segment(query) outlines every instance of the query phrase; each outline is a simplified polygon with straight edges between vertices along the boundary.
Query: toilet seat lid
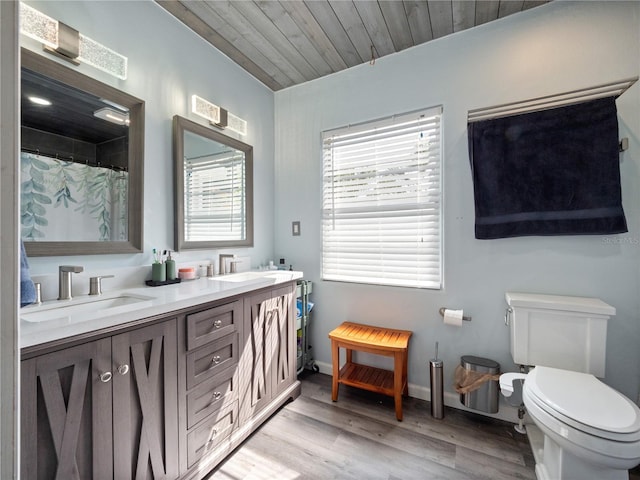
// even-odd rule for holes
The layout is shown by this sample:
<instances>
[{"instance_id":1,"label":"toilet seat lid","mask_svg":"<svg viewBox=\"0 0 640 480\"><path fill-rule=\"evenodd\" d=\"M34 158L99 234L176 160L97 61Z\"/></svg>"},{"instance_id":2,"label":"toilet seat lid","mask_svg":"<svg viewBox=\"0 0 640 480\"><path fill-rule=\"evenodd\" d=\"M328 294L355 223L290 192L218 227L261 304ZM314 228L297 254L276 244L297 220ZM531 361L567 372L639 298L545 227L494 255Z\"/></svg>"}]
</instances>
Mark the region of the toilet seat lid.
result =
<instances>
[{"instance_id":1,"label":"toilet seat lid","mask_svg":"<svg viewBox=\"0 0 640 480\"><path fill-rule=\"evenodd\" d=\"M588 432L608 438L612 434L628 434L640 431L640 410L627 398L615 390L600 381L592 375L547 367L536 367L529 374L525 382L525 387L539 400L538 404L549 412L550 408L567 419L574 421L574 426Z\"/></svg>"}]
</instances>

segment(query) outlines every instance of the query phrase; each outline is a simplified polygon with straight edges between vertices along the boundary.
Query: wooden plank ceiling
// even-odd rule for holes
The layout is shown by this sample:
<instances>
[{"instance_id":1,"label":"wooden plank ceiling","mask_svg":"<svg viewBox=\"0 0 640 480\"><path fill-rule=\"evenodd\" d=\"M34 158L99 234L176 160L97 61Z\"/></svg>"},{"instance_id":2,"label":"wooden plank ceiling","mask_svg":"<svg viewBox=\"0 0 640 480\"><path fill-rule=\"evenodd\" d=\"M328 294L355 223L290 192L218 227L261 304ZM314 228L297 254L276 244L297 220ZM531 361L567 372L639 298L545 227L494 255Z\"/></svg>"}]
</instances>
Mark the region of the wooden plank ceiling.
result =
<instances>
[{"instance_id":1,"label":"wooden plank ceiling","mask_svg":"<svg viewBox=\"0 0 640 480\"><path fill-rule=\"evenodd\" d=\"M156 0L161 6L271 89L275 91L321 77L420 44L544 4L550 0L308 0L304 1L296 0Z\"/></svg>"}]
</instances>

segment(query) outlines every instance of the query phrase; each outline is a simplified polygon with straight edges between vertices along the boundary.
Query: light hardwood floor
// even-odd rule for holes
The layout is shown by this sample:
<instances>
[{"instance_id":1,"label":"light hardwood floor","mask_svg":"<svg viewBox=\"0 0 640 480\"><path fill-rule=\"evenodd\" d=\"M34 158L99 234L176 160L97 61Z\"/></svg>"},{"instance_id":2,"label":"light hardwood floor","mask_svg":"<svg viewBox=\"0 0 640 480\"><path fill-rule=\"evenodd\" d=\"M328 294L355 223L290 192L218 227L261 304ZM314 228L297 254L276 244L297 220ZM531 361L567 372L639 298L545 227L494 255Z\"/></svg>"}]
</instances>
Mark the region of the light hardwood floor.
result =
<instances>
[{"instance_id":1,"label":"light hardwood floor","mask_svg":"<svg viewBox=\"0 0 640 480\"><path fill-rule=\"evenodd\" d=\"M443 421L431 418L429 402L409 397L403 401L404 421L397 422L392 398L341 385L337 403L331 402L331 376L305 372L302 376L302 396L282 408L210 475L209 480L269 480L336 479L379 480L444 479L448 480L481 479L494 480L535 479L533 457L526 436L514 432L512 424L446 407Z\"/></svg>"}]
</instances>

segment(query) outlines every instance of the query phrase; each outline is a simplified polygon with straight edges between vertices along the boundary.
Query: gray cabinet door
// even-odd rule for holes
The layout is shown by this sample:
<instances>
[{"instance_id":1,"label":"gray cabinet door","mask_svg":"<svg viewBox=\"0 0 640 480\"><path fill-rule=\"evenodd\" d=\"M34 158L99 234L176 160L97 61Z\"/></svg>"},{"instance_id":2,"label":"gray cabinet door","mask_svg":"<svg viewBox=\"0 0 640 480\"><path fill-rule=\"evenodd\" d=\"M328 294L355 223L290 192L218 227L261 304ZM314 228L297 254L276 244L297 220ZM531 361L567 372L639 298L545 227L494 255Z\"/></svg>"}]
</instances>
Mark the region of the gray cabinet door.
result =
<instances>
[{"instance_id":1,"label":"gray cabinet door","mask_svg":"<svg viewBox=\"0 0 640 480\"><path fill-rule=\"evenodd\" d=\"M295 285L274 290L272 295L272 306L273 310L270 333L273 344L273 358L272 363L274 371L272 372L273 392L274 397L296 380L296 347L297 343L295 325Z\"/></svg>"},{"instance_id":2,"label":"gray cabinet door","mask_svg":"<svg viewBox=\"0 0 640 480\"><path fill-rule=\"evenodd\" d=\"M244 422L271 402L272 398L296 380L295 367L296 352L294 300L295 285L251 295L245 298L245 313L244 344L241 361L243 365L241 383L241 420Z\"/></svg>"},{"instance_id":3,"label":"gray cabinet door","mask_svg":"<svg viewBox=\"0 0 640 480\"><path fill-rule=\"evenodd\" d=\"M177 396L177 320L174 319L114 336L112 340L113 382L114 473L115 479L155 480L164 479L171 480L178 477L178 419Z\"/></svg>"},{"instance_id":4,"label":"gray cabinet door","mask_svg":"<svg viewBox=\"0 0 640 480\"><path fill-rule=\"evenodd\" d=\"M271 398L272 384L270 375L273 344L270 334L270 327L273 315L273 305L271 292L267 291L245 297L244 314L244 343L242 355L243 369L242 367L241 389L242 407L241 418L243 422L268 404Z\"/></svg>"},{"instance_id":5,"label":"gray cabinet door","mask_svg":"<svg viewBox=\"0 0 640 480\"><path fill-rule=\"evenodd\" d=\"M62 480L79 479L113 479L111 398L112 394L111 371L111 339L103 339L23 361L21 367L21 479L57 479Z\"/></svg>"}]
</instances>

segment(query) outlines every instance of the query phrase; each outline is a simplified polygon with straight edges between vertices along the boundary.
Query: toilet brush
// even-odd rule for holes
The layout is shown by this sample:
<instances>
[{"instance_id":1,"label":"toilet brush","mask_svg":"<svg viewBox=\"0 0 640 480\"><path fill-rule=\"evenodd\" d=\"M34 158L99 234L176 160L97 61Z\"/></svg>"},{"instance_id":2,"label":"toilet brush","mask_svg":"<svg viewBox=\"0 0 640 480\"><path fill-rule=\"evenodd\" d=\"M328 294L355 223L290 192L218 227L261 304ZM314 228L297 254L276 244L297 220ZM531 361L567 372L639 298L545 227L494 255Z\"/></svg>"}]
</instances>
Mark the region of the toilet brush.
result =
<instances>
[{"instance_id":1,"label":"toilet brush","mask_svg":"<svg viewBox=\"0 0 640 480\"><path fill-rule=\"evenodd\" d=\"M435 343L435 358L430 360L430 383L431 405L431 415L438 420L444 418L443 385L443 361L438 359L438 342Z\"/></svg>"}]
</instances>

